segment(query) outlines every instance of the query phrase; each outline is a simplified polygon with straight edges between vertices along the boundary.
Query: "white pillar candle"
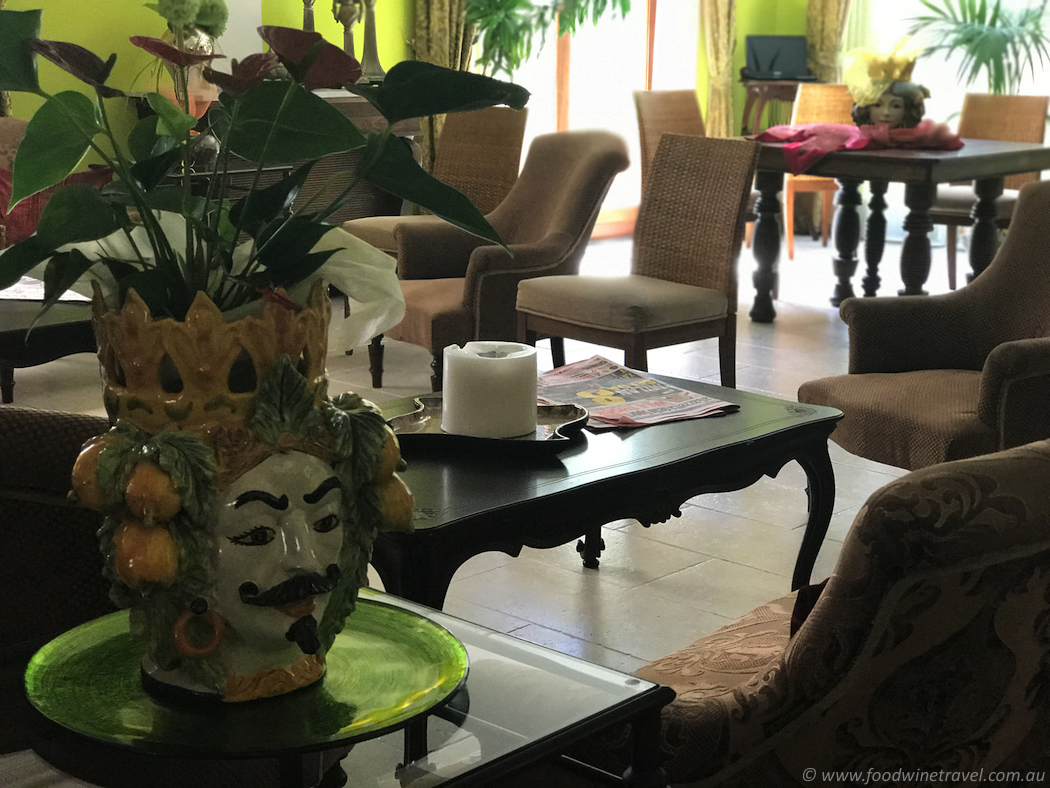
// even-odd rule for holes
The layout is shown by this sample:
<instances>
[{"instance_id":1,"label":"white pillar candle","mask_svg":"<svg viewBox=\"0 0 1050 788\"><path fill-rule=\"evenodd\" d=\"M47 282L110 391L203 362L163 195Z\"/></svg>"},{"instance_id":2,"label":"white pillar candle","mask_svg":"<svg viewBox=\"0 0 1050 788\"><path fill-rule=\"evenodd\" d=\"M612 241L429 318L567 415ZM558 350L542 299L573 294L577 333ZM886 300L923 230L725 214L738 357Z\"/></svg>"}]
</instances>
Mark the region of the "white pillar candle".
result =
<instances>
[{"instance_id":1,"label":"white pillar candle","mask_svg":"<svg viewBox=\"0 0 1050 788\"><path fill-rule=\"evenodd\" d=\"M447 433L488 438L504 438L515 437L535 432L537 411L537 369L535 348L529 345L511 342L475 341L462 346L450 345L444 348L443 359L442 429Z\"/></svg>"}]
</instances>

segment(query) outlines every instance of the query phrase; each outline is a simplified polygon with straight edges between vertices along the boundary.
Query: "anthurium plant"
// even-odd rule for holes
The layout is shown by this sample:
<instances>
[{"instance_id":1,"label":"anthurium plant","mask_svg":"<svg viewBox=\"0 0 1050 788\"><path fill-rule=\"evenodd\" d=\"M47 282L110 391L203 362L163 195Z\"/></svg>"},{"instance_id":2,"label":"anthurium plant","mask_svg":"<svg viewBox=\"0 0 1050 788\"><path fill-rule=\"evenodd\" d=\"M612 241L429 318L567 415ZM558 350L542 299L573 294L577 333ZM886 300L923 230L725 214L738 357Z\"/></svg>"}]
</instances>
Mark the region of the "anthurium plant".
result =
<instances>
[{"instance_id":1,"label":"anthurium plant","mask_svg":"<svg viewBox=\"0 0 1050 788\"><path fill-rule=\"evenodd\" d=\"M113 171L113 181L100 190L88 184L63 185L49 198L35 233L0 254L0 290L33 271L43 272L45 310L84 276L108 277L122 295L133 287L155 317L184 318L197 293L203 291L223 310L232 309L314 277L334 252L319 241L335 226L326 221L349 200L352 189L364 180L422 207L469 232L498 243L498 234L464 195L425 172L391 128L403 119L504 104L521 109L529 92L514 84L411 60L393 66L381 84L359 84L361 64L316 33L281 27L261 27L258 32L270 51L232 62L228 72L215 69L214 56L187 53L178 46L183 35L208 22L169 12L166 21L175 41L136 36L130 41L173 67L176 86L193 67L222 89L207 117L208 131L219 140L219 152L200 190L201 175L189 171L198 120L183 106L156 92L144 96L154 114L138 122L126 140L117 138L104 100L127 95L107 82L117 55L104 59L77 44L40 40L41 10L20 12L0 10L0 90L32 92L45 99L28 126L13 163L11 206L40 191L53 188L79 167L90 150ZM349 187L291 210L305 180L319 159L353 150L364 151ZM388 120L384 130L366 134L313 90L341 87L365 98ZM291 173L274 185L253 189L234 200L227 193L225 176L233 156L254 163L256 187L265 168L289 164ZM73 91L50 95L41 88L36 70L41 56L91 86L94 95ZM219 0L209 0L198 5L214 18ZM183 9L184 4L159 2L154 10Z\"/></svg>"}]
</instances>

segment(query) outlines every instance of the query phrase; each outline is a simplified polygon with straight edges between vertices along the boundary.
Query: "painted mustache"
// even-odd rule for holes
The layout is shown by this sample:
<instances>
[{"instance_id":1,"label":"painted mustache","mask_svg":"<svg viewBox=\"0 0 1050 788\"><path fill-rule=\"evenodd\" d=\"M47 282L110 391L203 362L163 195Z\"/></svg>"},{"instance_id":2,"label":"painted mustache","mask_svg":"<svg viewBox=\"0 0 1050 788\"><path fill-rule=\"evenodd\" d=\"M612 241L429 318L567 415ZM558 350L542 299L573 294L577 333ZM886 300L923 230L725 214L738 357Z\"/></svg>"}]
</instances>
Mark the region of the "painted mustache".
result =
<instances>
[{"instance_id":1,"label":"painted mustache","mask_svg":"<svg viewBox=\"0 0 1050 788\"><path fill-rule=\"evenodd\" d=\"M260 593L256 583L244 582L238 589L241 601L250 605L269 607L276 607L296 602L306 598L332 592L342 575L336 563L327 566L326 577L314 572L294 576Z\"/></svg>"}]
</instances>

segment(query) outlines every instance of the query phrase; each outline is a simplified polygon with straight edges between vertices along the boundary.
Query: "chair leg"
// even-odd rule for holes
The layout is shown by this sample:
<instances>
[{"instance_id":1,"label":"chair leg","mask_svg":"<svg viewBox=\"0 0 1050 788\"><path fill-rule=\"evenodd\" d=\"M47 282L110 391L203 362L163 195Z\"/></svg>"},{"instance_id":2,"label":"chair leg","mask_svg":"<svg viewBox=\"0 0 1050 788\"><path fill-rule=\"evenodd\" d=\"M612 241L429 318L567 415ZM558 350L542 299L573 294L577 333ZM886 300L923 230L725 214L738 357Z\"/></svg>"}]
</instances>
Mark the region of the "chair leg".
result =
<instances>
[{"instance_id":1,"label":"chair leg","mask_svg":"<svg viewBox=\"0 0 1050 788\"><path fill-rule=\"evenodd\" d=\"M754 231L754 222L747 222L745 226L745 238L744 240L746 248L750 248L752 243L752 239Z\"/></svg>"},{"instance_id":2,"label":"chair leg","mask_svg":"<svg viewBox=\"0 0 1050 788\"><path fill-rule=\"evenodd\" d=\"M794 260L794 199L795 193L794 188L791 186L790 175L784 184L784 199L782 211L784 223L784 230L788 260Z\"/></svg>"},{"instance_id":3,"label":"chair leg","mask_svg":"<svg viewBox=\"0 0 1050 788\"><path fill-rule=\"evenodd\" d=\"M647 362L647 353L645 344L638 335L633 335L629 338L625 352L625 366L631 369L644 372L648 371Z\"/></svg>"},{"instance_id":4,"label":"chair leg","mask_svg":"<svg viewBox=\"0 0 1050 788\"><path fill-rule=\"evenodd\" d=\"M437 350L434 354L431 364L432 372L431 380L433 392L438 392L442 390L443 384L443 354L441 350Z\"/></svg>"},{"instance_id":5,"label":"chair leg","mask_svg":"<svg viewBox=\"0 0 1050 788\"><path fill-rule=\"evenodd\" d=\"M737 331L736 313L727 316L725 333L719 339L719 354L720 376L722 386L730 388L736 388L735 366L735 351Z\"/></svg>"},{"instance_id":6,"label":"chair leg","mask_svg":"<svg viewBox=\"0 0 1050 788\"><path fill-rule=\"evenodd\" d=\"M822 208L822 220L821 231L822 245L826 247L829 241L831 225L834 212L834 202L835 192L825 191L821 193Z\"/></svg>"},{"instance_id":7,"label":"chair leg","mask_svg":"<svg viewBox=\"0 0 1050 788\"><path fill-rule=\"evenodd\" d=\"M371 375L372 387L376 389L382 388L383 367L384 355L384 348L382 344L383 335L381 334L373 338L370 343L368 348L369 364L369 370Z\"/></svg>"},{"instance_id":8,"label":"chair leg","mask_svg":"<svg viewBox=\"0 0 1050 788\"><path fill-rule=\"evenodd\" d=\"M2 403L9 404L13 402L14 374L14 368L6 365L0 365L0 392L2 392Z\"/></svg>"},{"instance_id":9,"label":"chair leg","mask_svg":"<svg viewBox=\"0 0 1050 788\"><path fill-rule=\"evenodd\" d=\"M947 240L946 245L948 282L950 290L956 290L957 256L957 225L950 224L946 226L946 236Z\"/></svg>"},{"instance_id":10,"label":"chair leg","mask_svg":"<svg viewBox=\"0 0 1050 788\"><path fill-rule=\"evenodd\" d=\"M565 359L564 338L551 336L550 343L553 365L555 368L565 366Z\"/></svg>"}]
</instances>

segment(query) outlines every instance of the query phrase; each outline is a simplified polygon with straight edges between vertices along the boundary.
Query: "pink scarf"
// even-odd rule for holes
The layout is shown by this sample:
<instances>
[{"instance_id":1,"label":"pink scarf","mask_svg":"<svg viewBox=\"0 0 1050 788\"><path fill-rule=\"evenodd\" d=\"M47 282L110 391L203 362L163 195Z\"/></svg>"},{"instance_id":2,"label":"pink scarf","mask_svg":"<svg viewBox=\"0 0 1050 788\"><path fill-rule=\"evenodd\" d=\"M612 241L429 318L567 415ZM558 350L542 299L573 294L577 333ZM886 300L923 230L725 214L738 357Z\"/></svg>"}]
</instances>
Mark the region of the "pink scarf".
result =
<instances>
[{"instance_id":1,"label":"pink scarf","mask_svg":"<svg viewBox=\"0 0 1050 788\"><path fill-rule=\"evenodd\" d=\"M784 153L791 173L797 175L805 172L830 152L844 150L903 148L910 149L955 150L963 147L964 142L945 125L927 119L922 121L914 128L889 128L888 124L856 126L847 124L815 123L775 126L757 135L754 139L763 142L784 142Z\"/></svg>"}]
</instances>

